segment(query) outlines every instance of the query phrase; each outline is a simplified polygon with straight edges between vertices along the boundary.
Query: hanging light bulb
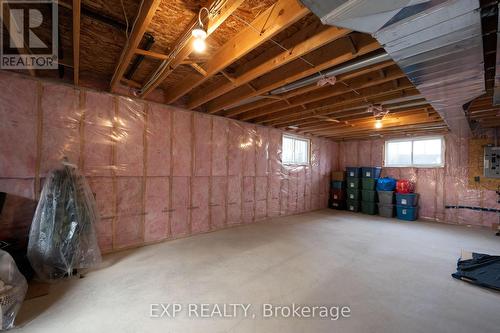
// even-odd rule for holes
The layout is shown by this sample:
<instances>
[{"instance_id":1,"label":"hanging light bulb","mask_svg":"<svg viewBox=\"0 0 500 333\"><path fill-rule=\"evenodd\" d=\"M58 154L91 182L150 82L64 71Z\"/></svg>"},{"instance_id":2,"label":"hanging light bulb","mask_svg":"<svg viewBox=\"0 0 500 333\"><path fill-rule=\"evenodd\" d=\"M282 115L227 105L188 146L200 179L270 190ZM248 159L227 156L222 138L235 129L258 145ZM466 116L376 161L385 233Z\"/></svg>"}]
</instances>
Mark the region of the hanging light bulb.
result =
<instances>
[{"instance_id":1,"label":"hanging light bulb","mask_svg":"<svg viewBox=\"0 0 500 333\"><path fill-rule=\"evenodd\" d=\"M207 32L204 26L201 18L201 14L203 10L207 10L207 16L209 15L209 11L206 7L202 7L199 12L198 17L198 23L194 29L192 31L192 35L194 39L193 43L193 47L196 52L201 52L205 51L206 47L206 43L205 40L207 37Z\"/></svg>"},{"instance_id":2,"label":"hanging light bulb","mask_svg":"<svg viewBox=\"0 0 500 333\"><path fill-rule=\"evenodd\" d=\"M382 125L382 121L381 119L377 119L375 122L375 128L378 129L382 128L383 124Z\"/></svg>"},{"instance_id":3,"label":"hanging light bulb","mask_svg":"<svg viewBox=\"0 0 500 333\"><path fill-rule=\"evenodd\" d=\"M193 42L193 47L196 52L200 53L205 51L206 49L206 45L205 40L201 39L195 38Z\"/></svg>"}]
</instances>

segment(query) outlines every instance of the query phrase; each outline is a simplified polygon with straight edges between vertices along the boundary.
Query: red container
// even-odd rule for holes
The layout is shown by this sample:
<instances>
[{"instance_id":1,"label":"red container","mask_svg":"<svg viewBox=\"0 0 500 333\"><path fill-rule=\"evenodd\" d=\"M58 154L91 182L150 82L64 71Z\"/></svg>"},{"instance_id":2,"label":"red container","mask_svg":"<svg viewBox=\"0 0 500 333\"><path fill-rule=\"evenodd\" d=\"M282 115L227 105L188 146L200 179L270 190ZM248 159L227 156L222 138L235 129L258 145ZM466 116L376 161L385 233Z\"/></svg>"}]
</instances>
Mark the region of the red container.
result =
<instances>
[{"instance_id":1,"label":"red container","mask_svg":"<svg viewBox=\"0 0 500 333\"><path fill-rule=\"evenodd\" d=\"M399 193L403 194L414 193L415 189L415 185L412 181L405 179L400 179L402 180L398 180L396 186L396 192Z\"/></svg>"}]
</instances>

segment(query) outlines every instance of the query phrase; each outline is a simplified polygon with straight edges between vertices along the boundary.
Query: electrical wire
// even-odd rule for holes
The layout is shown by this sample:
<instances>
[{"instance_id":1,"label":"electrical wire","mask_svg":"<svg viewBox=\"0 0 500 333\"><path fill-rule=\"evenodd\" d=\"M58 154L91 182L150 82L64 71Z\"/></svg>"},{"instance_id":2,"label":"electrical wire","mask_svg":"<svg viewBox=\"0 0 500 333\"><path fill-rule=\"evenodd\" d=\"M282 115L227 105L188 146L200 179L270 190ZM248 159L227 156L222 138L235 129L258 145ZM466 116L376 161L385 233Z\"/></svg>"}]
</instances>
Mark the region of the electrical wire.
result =
<instances>
[{"instance_id":1,"label":"electrical wire","mask_svg":"<svg viewBox=\"0 0 500 333\"><path fill-rule=\"evenodd\" d=\"M126 23L126 30L125 32L127 41L129 38L129 23L126 11L124 5L123 0L120 0L123 13Z\"/></svg>"},{"instance_id":2,"label":"electrical wire","mask_svg":"<svg viewBox=\"0 0 500 333\"><path fill-rule=\"evenodd\" d=\"M148 90L150 86L154 84L169 67L170 62L177 57L179 53L189 41L191 37L191 32L196 26L198 22L193 22L186 31L186 32L176 44L174 49L170 52L167 59L162 61L160 65L140 91L141 96L144 91ZM208 18L209 20L216 16L220 11L220 10L225 4L228 0L217 0L212 4L208 10ZM200 14L204 7L198 12L198 19L199 21L201 16Z\"/></svg>"}]
</instances>

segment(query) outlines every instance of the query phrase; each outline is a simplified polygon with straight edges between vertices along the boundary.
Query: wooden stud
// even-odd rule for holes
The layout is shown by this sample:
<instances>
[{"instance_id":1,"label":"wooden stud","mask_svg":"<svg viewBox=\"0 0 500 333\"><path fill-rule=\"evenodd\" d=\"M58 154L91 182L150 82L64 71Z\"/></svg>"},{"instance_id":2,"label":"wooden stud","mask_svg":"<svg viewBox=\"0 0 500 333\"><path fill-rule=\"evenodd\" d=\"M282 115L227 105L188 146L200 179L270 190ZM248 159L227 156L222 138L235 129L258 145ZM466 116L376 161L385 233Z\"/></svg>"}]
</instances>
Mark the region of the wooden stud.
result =
<instances>
[{"instance_id":1,"label":"wooden stud","mask_svg":"<svg viewBox=\"0 0 500 333\"><path fill-rule=\"evenodd\" d=\"M79 62L80 54L80 31L81 9L81 0L73 0L72 12L73 16L73 71L74 85L79 86L79 68L80 60Z\"/></svg>"}]
</instances>

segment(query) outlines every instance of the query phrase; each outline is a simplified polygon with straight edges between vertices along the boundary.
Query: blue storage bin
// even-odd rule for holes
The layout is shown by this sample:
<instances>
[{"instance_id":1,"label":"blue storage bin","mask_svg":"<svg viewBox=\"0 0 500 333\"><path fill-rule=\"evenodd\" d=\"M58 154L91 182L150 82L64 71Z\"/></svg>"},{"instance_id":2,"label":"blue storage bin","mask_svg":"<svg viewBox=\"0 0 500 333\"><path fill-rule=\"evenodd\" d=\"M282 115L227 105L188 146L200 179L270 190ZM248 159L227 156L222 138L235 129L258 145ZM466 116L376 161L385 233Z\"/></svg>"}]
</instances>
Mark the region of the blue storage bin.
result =
<instances>
[{"instance_id":1,"label":"blue storage bin","mask_svg":"<svg viewBox=\"0 0 500 333\"><path fill-rule=\"evenodd\" d=\"M398 205L397 208L397 218L403 220L410 221L414 221L417 219L417 215L418 207L416 206L413 207L409 206L404 206Z\"/></svg>"},{"instance_id":2,"label":"blue storage bin","mask_svg":"<svg viewBox=\"0 0 500 333\"><path fill-rule=\"evenodd\" d=\"M331 188L334 189L345 189L346 187L346 182L342 181L331 181Z\"/></svg>"},{"instance_id":3,"label":"blue storage bin","mask_svg":"<svg viewBox=\"0 0 500 333\"><path fill-rule=\"evenodd\" d=\"M377 188L375 188L379 191L394 191L396 187L397 181L396 179L390 177L386 177L384 178L379 178L377 182Z\"/></svg>"},{"instance_id":4,"label":"blue storage bin","mask_svg":"<svg viewBox=\"0 0 500 333\"><path fill-rule=\"evenodd\" d=\"M418 202L418 196L416 193L412 193L406 194L396 193L396 201L397 205L402 206L416 206Z\"/></svg>"},{"instance_id":5,"label":"blue storage bin","mask_svg":"<svg viewBox=\"0 0 500 333\"><path fill-rule=\"evenodd\" d=\"M346 169L347 173L347 177L355 178L359 178L361 175L361 168L357 167L347 167Z\"/></svg>"},{"instance_id":6,"label":"blue storage bin","mask_svg":"<svg viewBox=\"0 0 500 333\"><path fill-rule=\"evenodd\" d=\"M381 173L381 167L362 167L362 176L360 177L367 178L379 178Z\"/></svg>"}]
</instances>

